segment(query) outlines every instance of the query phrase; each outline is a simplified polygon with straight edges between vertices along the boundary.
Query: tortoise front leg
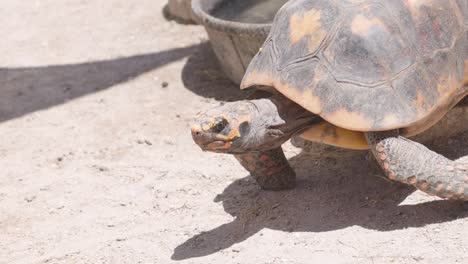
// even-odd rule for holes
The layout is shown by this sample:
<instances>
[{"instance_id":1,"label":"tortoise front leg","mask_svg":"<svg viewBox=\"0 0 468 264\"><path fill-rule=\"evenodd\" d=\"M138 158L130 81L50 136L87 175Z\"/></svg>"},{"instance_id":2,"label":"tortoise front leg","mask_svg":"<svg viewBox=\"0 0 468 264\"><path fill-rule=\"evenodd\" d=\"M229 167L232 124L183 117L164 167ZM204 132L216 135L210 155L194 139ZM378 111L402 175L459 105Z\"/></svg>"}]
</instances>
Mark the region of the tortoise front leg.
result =
<instances>
[{"instance_id":1,"label":"tortoise front leg","mask_svg":"<svg viewBox=\"0 0 468 264\"><path fill-rule=\"evenodd\" d=\"M277 147L277 148L269 150L235 155L236 158L246 170L250 172L251 175L261 187L263 189L276 191L281 190L290 189L295 187L295 173L289 164L285 156L281 147Z\"/></svg>"},{"instance_id":2,"label":"tortoise front leg","mask_svg":"<svg viewBox=\"0 0 468 264\"><path fill-rule=\"evenodd\" d=\"M468 161L467 157L452 161L432 151L420 144L407 139L398 135L398 131L377 132L372 132L366 133L366 138L375 157L389 179L412 185L421 190L431 195L435 195L444 198L468 201Z\"/></svg>"}]
</instances>

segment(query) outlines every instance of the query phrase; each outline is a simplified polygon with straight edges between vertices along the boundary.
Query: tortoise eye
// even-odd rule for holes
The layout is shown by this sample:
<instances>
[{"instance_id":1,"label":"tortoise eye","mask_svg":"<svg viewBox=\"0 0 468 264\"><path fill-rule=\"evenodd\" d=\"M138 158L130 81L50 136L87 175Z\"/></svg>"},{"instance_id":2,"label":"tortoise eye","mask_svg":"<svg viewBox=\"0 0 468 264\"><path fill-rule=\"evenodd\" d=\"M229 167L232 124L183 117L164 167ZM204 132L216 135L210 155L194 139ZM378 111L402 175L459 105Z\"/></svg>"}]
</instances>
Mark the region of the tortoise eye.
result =
<instances>
[{"instance_id":1,"label":"tortoise eye","mask_svg":"<svg viewBox=\"0 0 468 264\"><path fill-rule=\"evenodd\" d=\"M224 129L227 125L228 123L226 119L222 119L221 121L217 123L213 128L212 126L212 132L217 133L219 133L224 130Z\"/></svg>"}]
</instances>

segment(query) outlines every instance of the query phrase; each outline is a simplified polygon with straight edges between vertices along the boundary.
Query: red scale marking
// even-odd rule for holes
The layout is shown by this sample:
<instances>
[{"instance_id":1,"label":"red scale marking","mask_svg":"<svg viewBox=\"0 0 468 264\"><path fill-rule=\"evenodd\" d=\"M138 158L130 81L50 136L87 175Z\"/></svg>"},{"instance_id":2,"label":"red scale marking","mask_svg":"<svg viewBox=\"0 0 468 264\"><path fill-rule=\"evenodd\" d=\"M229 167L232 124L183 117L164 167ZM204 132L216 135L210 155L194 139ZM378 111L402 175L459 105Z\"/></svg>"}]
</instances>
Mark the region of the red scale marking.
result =
<instances>
[{"instance_id":1,"label":"red scale marking","mask_svg":"<svg viewBox=\"0 0 468 264\"><path fill-rule=\"evenodd\" d=\"M381 154L383 155L380 155L380 158L383 162L386 158L386 155L385 154Z\"/></svg>"},{"instance_id":2,"label":"red scale marking","mask_svg":"<svg viewBox=\"0 0 468 264\"><path fill-rule=\"evenodd\" d=\"M389 170L389 166L390 167L388 163L384 163L383 167L384 167L385 170Z\"/></svg>"},{"instance_id":3,"label":"red scale marking","mask_svg":"<svg viewBox=\"0 0 468 264\"><path fill-rule=\"evenodd\" d=\"M433 21L432 24L432 26L434 30L437 35L438 38L440 38L441 34L441 30L439 24L435 21Z\"/></svg>"},{"instance_id":4,"label":"red scale marking","mask_svg":"<svg viewBox=\"0 0 468 264\"><path fill-rule=\"evenodd\" d=\"M264 162L265 161L269 160L269 159L268 155L265 154L260 157L260 161Z\"/></svg>"}]
</instances>

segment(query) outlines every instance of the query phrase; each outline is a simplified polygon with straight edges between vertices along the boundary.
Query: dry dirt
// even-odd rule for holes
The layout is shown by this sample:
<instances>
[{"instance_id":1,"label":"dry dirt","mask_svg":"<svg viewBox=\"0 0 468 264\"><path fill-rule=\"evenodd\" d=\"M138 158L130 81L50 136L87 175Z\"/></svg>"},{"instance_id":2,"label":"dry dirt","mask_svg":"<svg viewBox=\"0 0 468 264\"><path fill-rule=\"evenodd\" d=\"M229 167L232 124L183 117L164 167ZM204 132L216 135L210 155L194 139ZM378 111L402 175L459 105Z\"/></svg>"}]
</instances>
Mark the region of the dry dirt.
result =
<instances>
[{"instance_id":1,"label":"dry dirt","mask_svg":"<svg viewBox=\"0 0 468 264\"><path fill-rule=\"evenodd\" d=\"M0 64L0 263L294 263L468 263L468 205L463 203L439 200L405 186L392 183L375 176L381 174L371 157L365 152L344 151L324 147L308 153L287 143L286 152L298 174L298 188L292 191L268 192L260 190L231 156L201 152L192 142L189 131L189 122L196 112L218 101L231 101L244 97L222 74L210 48L203 27L177 24L164 19L161 11L166 1L84 0L53 1L49 0L33 1L3 0L0 12L0 30L2 34ZM431 147L453 158L468 154L468 134L436 142Z\"/></svg>"}]
</instances>

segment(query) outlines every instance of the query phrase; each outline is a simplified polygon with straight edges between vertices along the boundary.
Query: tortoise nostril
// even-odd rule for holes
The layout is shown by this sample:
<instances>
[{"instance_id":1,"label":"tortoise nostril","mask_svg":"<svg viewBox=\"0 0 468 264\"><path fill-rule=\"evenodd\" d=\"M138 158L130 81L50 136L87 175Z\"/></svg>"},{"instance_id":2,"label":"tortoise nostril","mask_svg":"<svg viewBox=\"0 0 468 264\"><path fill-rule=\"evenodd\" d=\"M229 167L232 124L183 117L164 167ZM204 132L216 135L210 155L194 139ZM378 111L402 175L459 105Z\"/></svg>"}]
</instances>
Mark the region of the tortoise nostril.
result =
<instances>
[{"instance_id":1,"label":"tortoise nostril","mask_svg":"<svg viewBox=\"0 0 468 264\"><path fill-rule=\"evenodd\" d=\"M195 126L193 126L191 130L192 136L195 138L200 138L202 136L201 127L197 125Z\"/></svg>"}]
</instances>

